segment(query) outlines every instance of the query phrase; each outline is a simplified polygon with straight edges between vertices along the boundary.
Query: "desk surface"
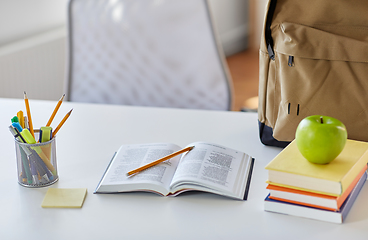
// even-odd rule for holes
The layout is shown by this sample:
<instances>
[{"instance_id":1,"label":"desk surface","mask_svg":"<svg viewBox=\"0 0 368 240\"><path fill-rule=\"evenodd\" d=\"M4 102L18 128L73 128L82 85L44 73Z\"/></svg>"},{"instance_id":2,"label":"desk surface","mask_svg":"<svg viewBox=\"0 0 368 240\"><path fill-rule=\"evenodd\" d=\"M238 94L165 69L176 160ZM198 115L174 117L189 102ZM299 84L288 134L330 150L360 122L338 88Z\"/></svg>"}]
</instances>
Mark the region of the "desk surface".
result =
<instances>
[{"instance_id":1,"label":"desk surface","mask_svg":"<svg viewBox=\"0 0 368 240\"><path fill-rule=\"evenodd\" d=\"M70 109L74 109L71 116L59 132L57 138L58 169L60 180L50 187L57 188L88 188L88 194L82 209L42 209L41 204L48 187L35 189L26 188L17 184L14 142L8 128L11 119L20 109L25 112L24 101L16 99L0 99L0 124L2 173L0 177L0 187L2 191L0 199L1 212L0 217L0 239L86 239L244 239L248 237L255 239L366 239L368 222L368 184L365 185L345 221L342 225L265 212L263 208L263 201L267 194L266 185L267 173L264 166L277 155L280 149L261 145L258 136L257 114L251 113L207 111L83 104L64 102L61 107L52 125L54 127ZM186 193L173 198L160 196L149 193L132 193L97 195L93 193L114 152L123 144L162 142L171 142L182 146L195 141L205 141L217 143L246 152L256 158L251 186L247 201L238 201L207 193ZM38 127L46 124L57 102L29 100L34 127Z\"/></svg>"}]
</instances>

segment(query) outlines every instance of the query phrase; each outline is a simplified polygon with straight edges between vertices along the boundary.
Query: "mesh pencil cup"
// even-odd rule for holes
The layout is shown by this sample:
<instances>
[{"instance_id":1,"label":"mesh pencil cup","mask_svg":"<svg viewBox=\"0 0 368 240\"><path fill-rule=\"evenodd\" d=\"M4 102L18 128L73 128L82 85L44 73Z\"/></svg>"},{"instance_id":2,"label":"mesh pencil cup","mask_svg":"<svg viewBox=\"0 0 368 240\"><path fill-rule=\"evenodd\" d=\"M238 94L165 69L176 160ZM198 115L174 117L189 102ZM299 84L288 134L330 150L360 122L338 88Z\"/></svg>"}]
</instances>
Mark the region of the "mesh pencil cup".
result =
<instances>
[{"instance_id":1,"label":"mesh pencil cup","mask_svg":"<svg viewBox=\"0 0 368 240\"><path fill-rule=\"evenodd\" d=\"M22 143L15 139L16 159L17 163L18 183L23 186L28 187L35 188L48 186L58 181L57 165L56 152L56 142L55 137L49 141L41 143L32 144Z\"/></svg>"}]
</instances>

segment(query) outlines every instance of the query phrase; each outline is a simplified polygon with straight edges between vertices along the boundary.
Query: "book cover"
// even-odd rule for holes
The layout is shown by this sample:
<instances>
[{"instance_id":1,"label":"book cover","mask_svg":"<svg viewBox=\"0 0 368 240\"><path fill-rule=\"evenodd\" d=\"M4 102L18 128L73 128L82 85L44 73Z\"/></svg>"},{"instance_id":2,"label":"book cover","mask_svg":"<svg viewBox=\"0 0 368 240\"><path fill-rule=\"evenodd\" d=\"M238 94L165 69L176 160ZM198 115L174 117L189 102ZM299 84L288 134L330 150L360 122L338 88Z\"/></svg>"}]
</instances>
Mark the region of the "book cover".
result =
<instances>
[{"instance_id":1,"label":"book cover","mask_svg":"<svg viewBox=\"0 0 368 240\"><path fill-rule=\"evenodd\" d=\"M311 163L302 156L298 149L295 141L292 142L282 151L265 167L268 172L268 180L270 183L281 184L317 191L327 194L335 195L337 196L342 194L348 187L368 161L368 143L348 139L343 150L337 158L330 163L324 165Z\"/></svg>"},{"instance_id":2,"label":"book cover","mask_svg":"<svg viewBox=\"0 0 368 240\"><path fill-rule=\"evenodd\" d=\"M323 209L305 206L271 199L267 196L264 202L264 207L265 211L295 216L324 221L335 223L343 223L352 206L364 184L367 178L367 174L366 171L360 179L358 183L347 198L343 205L341 207L339 211L331 211Z\"/></svg>"}]
</instances>

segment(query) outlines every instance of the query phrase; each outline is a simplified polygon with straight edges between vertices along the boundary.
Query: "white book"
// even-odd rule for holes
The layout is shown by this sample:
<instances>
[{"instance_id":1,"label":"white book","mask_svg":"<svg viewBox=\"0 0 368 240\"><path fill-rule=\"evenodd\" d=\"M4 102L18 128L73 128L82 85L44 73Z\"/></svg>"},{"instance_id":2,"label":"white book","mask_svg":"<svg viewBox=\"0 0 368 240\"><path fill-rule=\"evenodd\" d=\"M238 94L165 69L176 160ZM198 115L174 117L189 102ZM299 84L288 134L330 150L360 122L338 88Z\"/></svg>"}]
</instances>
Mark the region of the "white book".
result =
<instances>
[{"instance_id":1,"label":"white book","mask_svg":"<svg viewBox=\"0 0 368 240\"><path fill-rule=\"evenodd\" d=\"M192 190L201 191L217 194L241 200L246 199L248 192L254 161L254 159L246 153L212 143L196 142L187 145L195 147L190 151L182 154L131 176L127 176L128 172L139 167L147 164L181 149L179 146L169 143L155 143L149 144L127 145L121 146L111 161L94 193L114 193L140 191L154 192L164 196L175 196L183 192Z\"/></svg>"}]
</instances>

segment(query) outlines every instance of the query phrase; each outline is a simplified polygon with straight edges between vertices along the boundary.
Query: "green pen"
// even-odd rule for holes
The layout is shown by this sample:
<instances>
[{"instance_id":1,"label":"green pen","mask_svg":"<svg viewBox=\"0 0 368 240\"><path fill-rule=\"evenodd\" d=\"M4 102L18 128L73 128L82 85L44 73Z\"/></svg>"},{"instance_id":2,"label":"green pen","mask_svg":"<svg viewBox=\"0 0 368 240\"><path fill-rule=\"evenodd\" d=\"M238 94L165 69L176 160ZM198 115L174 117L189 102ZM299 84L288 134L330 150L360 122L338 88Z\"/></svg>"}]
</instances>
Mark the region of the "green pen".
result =
<instances>
[{"instance_id":1,"label":"green pen","mask_svg":"<svg viewBox=\"0 0 368 240\"><path fill-rule=\"evenodd\" d=\"M14 116L11 120L12 123L17 122L19 123L19 120L17 116Z\"/></svg>"}]
</instances>

